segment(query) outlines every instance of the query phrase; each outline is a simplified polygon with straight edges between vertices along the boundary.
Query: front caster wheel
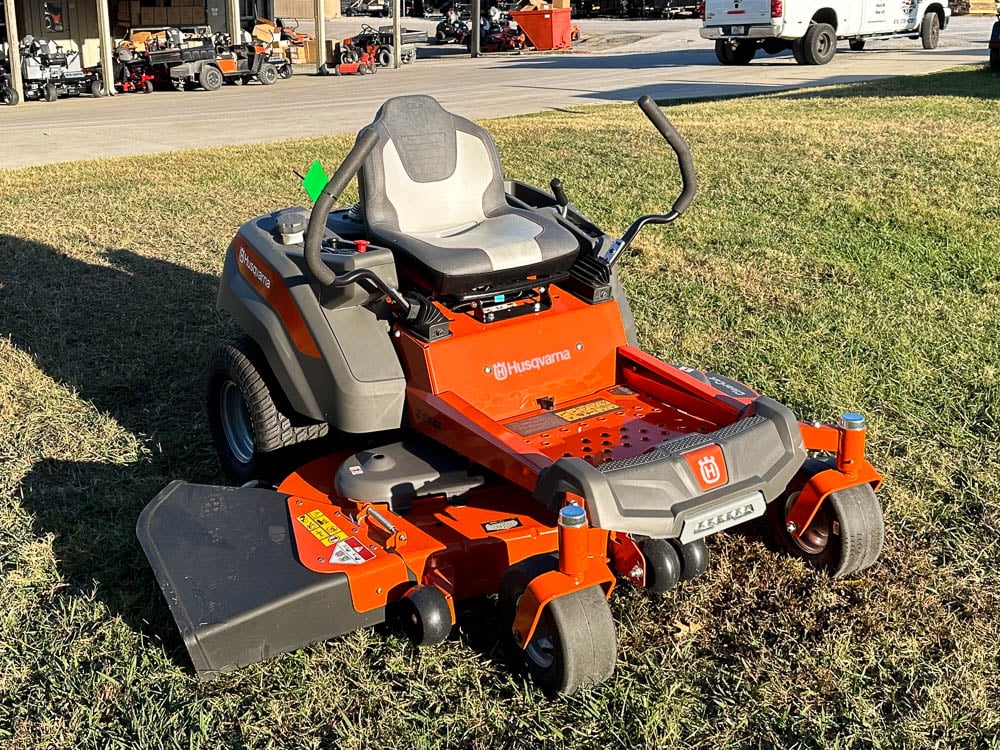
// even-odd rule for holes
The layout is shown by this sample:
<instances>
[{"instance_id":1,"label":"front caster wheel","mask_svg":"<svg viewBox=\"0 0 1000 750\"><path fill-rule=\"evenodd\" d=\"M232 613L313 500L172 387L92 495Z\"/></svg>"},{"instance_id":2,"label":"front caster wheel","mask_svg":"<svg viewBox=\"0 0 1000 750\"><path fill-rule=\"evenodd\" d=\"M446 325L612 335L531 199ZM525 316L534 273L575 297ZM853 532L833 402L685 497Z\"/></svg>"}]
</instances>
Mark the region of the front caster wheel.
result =
<instances>
[{"instance_id":1,"label":"front caster wheel","mask_svg":"<svg viewBox=\"0 0 1000 750\"><path fill-rule=\"evenodd\" d=\"M704 541L700 539L686 544L676 542L681 561L681 569L680 580L685 581L691 580L703 574L708 568L710 557L709 549Z\"/></svg>"},{"instance_id":2,"label":"front caster wheel","mask_svg":"<svg viewBox=\"0 0 1000 750\"><path fill-rule=\"evenodd\" d=\"M515 643L515 652L535 682L550 696L558 694L570 695L582 687L598 684L610 678L613 673L617 657L616 637L611 612L601 586L592 586L553 600L545 608L531 640L523 650ZM543 555L517 563L506 570L500 582L499 600L504 626L512 628L518 605L530 580L558 566L553 556Z\"/></svg>"},{"instance_id":3,"label":"front caster wheel","mask_svg":"<svg viewBox=\"0 0 1000 750\"><path fill-rule=\"evenodd\" d=\"M805 532L798 537L792 536L787 527L787 515L808 478L832 466L824 461L808 460L785 495L769 505L767 514L768 524L777 542L791 554L802 559L815 568L829 571L832 577L839 578L858 572L873 565L880 555L884 539L884 525L881 507L870 485L850 487L832 493L824 500Z\"/></svg>"},{"instance_id":4,"label":"front caster wheel","mask_svg":"<svg viewBox=\"0 0 1000 750\"><path fill-rule=\"evenodd\" d=\"M444 593L437 586L426 585L413 588L400 600L400 622L407 637L415 644L421 646L430 646L440 644L447 638L452 626L450 609Z\"/></svg>"},{"instance_id":5,"label":"front caster wheel","mask_svg":"<svg viewBox=\"0 0 1000 750\"><path fill-rule=\"evenodd\" d=\"M641 542L639 547L645 561L646 575L646 588L657 593L664 593L674 588L681 578L682 566L681 558L676 547L665 539L650 538Z\"/></svg>"}]
</instances>

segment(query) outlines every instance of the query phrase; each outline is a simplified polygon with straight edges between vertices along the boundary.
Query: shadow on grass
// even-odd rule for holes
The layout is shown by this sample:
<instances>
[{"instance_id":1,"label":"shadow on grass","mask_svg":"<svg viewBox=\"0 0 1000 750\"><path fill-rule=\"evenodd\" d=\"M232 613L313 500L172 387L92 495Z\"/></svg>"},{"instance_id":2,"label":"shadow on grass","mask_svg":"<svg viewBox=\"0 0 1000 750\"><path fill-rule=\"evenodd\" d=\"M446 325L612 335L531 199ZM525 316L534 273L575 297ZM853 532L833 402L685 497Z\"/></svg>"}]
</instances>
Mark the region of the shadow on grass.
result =
<instances>
[{"instance_id":1,"label":"shadow on grass","mask_svg":"<svg viewBox=\"0 0 1000 750\"><path fill-rule=\"evenodd\" d=\"M31 354L41 371L109 416L153 451L149 458L125 464L96 460L84 434L77 445L63 448L62 455L79 454L80 460L46 459L36 462L18 486L21 504L34 518L33 536L51 538L60 574L75 596L94 596L133 630L161 642L175 662L190 667L190 660L152 571L134 534L140 510L173 478L216 484L220 479L204 416L203 375L208 356L223 332L214 309L218 278L124 249L106 250L95 264L72 258L56 248L0 233L0 264L6 270L0 292L0 335L8 336L18 348ZM486 600L464 603L454 638L461 638L488 661L503 660L494 603ZM55 409L44 412L55 430L69 434L72 428Z\"/></svg>"},{"instance_id":2,"label":"shadow on grass","mask_svg":"<svg viewBox=\"0 0 1000 750\"><path fill-rule=\"evenodd\" d=\"M149 258L127 249L107 249L96 264L73 258L53 247L0 233L0 265L4 270L0 294L0 335L9 336L14 345L31 355L44 374L77 394L141 440L151 453L150 458L119 465L112 457L95 458L96 448L81 434L78 443L60 446L60 454L80 460L45 459L35 464L18 486L22 504L34 516L36 536L52 535L54 552L62 577L73 590L93 594L134 629L179 645L169 613L136 539L134 526L140 509L172 478L217 479L202 410L202 373L220 328L213 308L218 279L171 263ZM63 441L72 442L73 425L57 407L41 407L45 424L37 427L67 434Z\"/></svg>"}]
</instances>

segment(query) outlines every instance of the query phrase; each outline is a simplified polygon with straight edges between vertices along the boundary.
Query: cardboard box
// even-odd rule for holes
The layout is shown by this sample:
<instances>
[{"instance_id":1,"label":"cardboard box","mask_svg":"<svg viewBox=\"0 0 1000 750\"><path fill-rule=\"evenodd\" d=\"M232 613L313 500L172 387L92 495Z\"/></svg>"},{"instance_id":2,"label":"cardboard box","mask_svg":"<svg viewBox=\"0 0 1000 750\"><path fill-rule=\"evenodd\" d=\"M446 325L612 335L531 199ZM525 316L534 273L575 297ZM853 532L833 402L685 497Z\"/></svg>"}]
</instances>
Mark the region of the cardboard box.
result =
<instances>
[{"instance_id":1,"label":"cardboard box","mask_svg":"<svg viewBox=\"0 0 1000 750\"><path fill-rule=\"evenodd\" d=\"M204 7L195 6L192 8L193 14L193 22L195 25L202 24L206 24L206 11Z\"/></svg>"},{"instance_id":2,"label":"cardboard box","mask_svg":"<svg viewBox=\"0 0 1000 750\"><path fill-rule=\"evenodd\" d=\"M167 8L163 7L153 7L154 19L154 25L163 26L167 25L168 22L167 17Z\"/></svg>"},{"instance_id":3,"label":"cardboard box","mask_svg":"<svg viewBox=\"0 0 1000 750\"><path fill-rule=\"evenodd\" d=\"M142 26L151 26L156 24L155 16L155 8L151 7L142 7L140 15L140 21Z\"/></svg>"},{"instance_id":4,"label":"cardboard box","mask_svg":"<svg viewBox=\"0 0 1000 750\"><path fill-rule=\"evenodd\" d=\"M130 16L133 23L138 23L140 17L141 9L141 3L136 0L132 0L128 3L130 11Z\"/></svg>"},{"instance_id":5,"label":"cardboard box","mask_svg":"<svg viewBox=\"0 0 1000 750\"><path fill-rule=\"evenodd\" d=\"M194 24L193 17L193 8L188 6L189 7L182 7L178 9L180 19L179 24L183 26L189 26Z\"/></svg>"}]
</instances>

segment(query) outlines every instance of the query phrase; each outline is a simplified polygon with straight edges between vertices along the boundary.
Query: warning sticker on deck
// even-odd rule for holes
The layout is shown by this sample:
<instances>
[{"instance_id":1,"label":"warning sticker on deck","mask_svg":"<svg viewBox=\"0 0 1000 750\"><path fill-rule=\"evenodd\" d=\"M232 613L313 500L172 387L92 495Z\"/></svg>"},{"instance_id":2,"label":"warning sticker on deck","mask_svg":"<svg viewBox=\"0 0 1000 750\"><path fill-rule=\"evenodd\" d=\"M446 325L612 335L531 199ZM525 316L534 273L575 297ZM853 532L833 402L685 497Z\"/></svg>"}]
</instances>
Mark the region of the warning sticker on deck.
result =
<instances>
[{"instance_id":1,"label":"warning sticker on deck","mask_svg":"<svg viewBox=\"0 0 1000 750\"><path fill-rule=\"evenodd\" d=\"M297 516L297 520L325 546L329 547L348 539L347 534L328 518L322 510L315 509L306 514Z\"/></svg>"},{"instance_id":2,"label":"warning sticker on deck","mask_svg":"<svg viewBox=\"0 0 1000 750\"><path fill-rule=\"evenodd\" d=\"M375 558L375 554L358 539L355 537L349 537L344 540L336 544L330 557L330 564L345 564L350 565L363 564L372 560Z\"/></svg>"},{"instance_id":3,"label":"warning sticker on deck","mask_svg":"<svg viewBox=\"0 0 1000 750\"><path fill-rule=\"evenodd\" d=\"M620 408L618 405L603 399L596 400L555 412L560 417L570 422L572 422L606 413Z\"/></svg>"}]
</instances>

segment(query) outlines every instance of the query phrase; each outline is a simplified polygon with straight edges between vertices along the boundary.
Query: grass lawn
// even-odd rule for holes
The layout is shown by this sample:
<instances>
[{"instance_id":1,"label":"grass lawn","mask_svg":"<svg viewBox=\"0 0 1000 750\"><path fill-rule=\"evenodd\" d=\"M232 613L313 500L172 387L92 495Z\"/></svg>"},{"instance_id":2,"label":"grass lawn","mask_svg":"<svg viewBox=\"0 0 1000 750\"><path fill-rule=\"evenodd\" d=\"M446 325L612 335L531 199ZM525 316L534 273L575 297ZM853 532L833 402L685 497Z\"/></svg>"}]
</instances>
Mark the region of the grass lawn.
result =
<instances>
[{"instance_id":1,"label":"grass lawn","mask_svg":"<svg viewBox=\"0 0 1000 750\"><path fill-rule=\"evenodd\" d=\"M346 137L66 164L0 173L0 633L0 747L520 747L1000 748L1000 315L1000 78L980 67L885 82L666 108L693 151L702 189L688 214L674 227L645 231L622 267L643 347L661 357L729 374L786 403L800 416L830 420L852 408L869 417L871 460L885 473L886 548L878 566L852 579L833 582L744 533L713 537L710 571L664 597L621 584L612 602L619 630L619 665L613 681L566 699L549 701L502 662L491 601L469 603L446 644L422 651L383 629L358 632L201 684L193 676L179 635L133 534L140 508L171 479L221 482L203 411L202 376L211 350L234 326L213 307L224 250L240 222L305 198L291 174L319 156L330 169L350 148ZM510 175L538 184L560 175L573 202L609 231L620 232L635 215L664 208L677 192L674 159L636 107L591 107L490 122Z\"/></svg>"}]
</instances>

